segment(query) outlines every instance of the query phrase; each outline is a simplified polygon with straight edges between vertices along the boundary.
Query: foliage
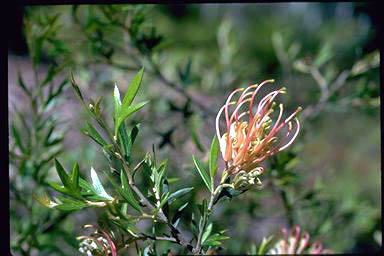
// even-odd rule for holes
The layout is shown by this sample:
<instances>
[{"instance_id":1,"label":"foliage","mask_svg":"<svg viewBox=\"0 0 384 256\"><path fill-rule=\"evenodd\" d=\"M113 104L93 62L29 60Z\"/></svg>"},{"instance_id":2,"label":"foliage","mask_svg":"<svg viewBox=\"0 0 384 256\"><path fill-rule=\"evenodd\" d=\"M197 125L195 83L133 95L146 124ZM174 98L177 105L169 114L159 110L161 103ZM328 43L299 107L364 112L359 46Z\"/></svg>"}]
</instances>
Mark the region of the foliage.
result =
<instances>
[{"instance_id":1,"label":"foliage","mask_svg":"<svg viewBox=\"0 0 384 256\"><path fill-rule=\"evenodd\" d=\"M331 20L315 30L300 28L301 20L271 14L272 6L256 7L241 10L248 25L239 29L238 20L228 12L210 22L197 15L198 10L215 8L211 6L95 5L53 7L30 7L26 13L25 32L35 75L34 83L26 83L20 74L18 85L27 96L30 107L22 112L15 103L10 130L11 214L11 228L16 237L11 244L13 252L22 255L63 255L91 251L95 255L151 255L236 253L265 254L276 241L269 235L283 226L299 225L334 251L355 251L369 243L369 249L375 248L381 221L374 190L363 192L363 185L357 184L352 164L342 166L334 172L328 158L316 166L327 134L318 127L327 127L326 118L351 113L373 119L378 116L379 96L378 66L380 57L377 49L366 51L362 49L368 36L363 34L349 35L343 26ZM261 163L264 175L259 169L255 177L229 174L221 161L219 137L212 137L215 116L229 91L260 80L267 75L285 82L289 92L287 111L291 112L298 104L304 107L299 117L302 128L294 145ZM68 79L82 107L72 114L82 120L81 131L92 140L73 150L63 146L64 134L61 113L55 111L64 95ZM353 31L363 30L354 18L342 23ZM39 66L44 61L50 63L46 76L41 80ZM187 19L171 15L172 8L190 13ZM86 228L93 228L95 232L85 236L85 230L72 228L79 221ZM34 199L46 208L42 207L25 196L33 191ZM27 221L20 222L23 212L26 208ZM344 44L339 43L338 33L346 38ZM367 168L376 168L376 164L367 162ZM262 17L252 24L254 15ZM274 223L270 229L263 221ZM341 234L349 238L339 242ZM252 180L252 184L244 183L245 179ZM152 153L146 151L152 143ZM44 13L52 10L52 16ZM255 27L258 35L255 41Z\"/></svg>"}]
</instances>

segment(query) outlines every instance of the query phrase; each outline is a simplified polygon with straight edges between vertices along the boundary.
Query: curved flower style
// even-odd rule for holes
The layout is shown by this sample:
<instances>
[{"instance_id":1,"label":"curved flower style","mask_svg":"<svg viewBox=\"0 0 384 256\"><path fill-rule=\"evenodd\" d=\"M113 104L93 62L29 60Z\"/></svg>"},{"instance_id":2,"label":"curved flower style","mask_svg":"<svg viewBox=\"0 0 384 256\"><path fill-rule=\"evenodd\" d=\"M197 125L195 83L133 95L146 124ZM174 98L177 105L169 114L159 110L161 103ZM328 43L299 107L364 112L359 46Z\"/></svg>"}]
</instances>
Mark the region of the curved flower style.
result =
<instances>
[{"instance_id":1,"label":"curved flower style","mask_svg":"<svg viewBox=\"0 0 384 256\"><path fill-rule=\"evenodd\" d=\"M79 245L79 252L80 252L89 256L96 255L102 255L109 256L107 255L117 256L117 250L112 238L107 232L101 229L97 229L94 225L84 225L84 228L95 228L96 230L94 233L88 236L80 236L76 238L81 241Z\"/></svg>"},{"instance_id":2,"label":"curved flower style","mask_svg":"<svg viewBox=\"0 0 384 256\"><path fill-rule=\"evenodd\" d=\"M225 104L218 113L216 119L216 130L223 158L226 163L229 174L234 174L242 171L249 172L259 167L259 163L278 152L283 150L293 143L300 129L300 124L296 116L299 111L302 111L300 106L287 118L283 121L281 121L283 110L283 105L279 104L280 111L277 119L272 127L271 115L275 104L274 100L277 95L287 93L284 87L278 90L273 91L264 96L256 106L255 101L255 97L257 93L264 84L274 82L274 80L267 80L259 84L254 84L245 89L241 88L237 89L231 93L227 99ZM282 141L278 144L277 133L288 124L288 129ZM223 114L226 122L226 131L222 136L219 125L219 121ZM292 118L296 122L294 135L289 138L293 131ZM241 93L237 100L233 100L234 95ZM246 110L241 110L244 105ZM230 114L230 108L233 109Z\"/></svg>"},{"instance_id":3,"label":"curved flower style","mask_svg":"<svg viewBox=\"0 0 384 256\"><path fill-rule=\"evenodd\" d=\"M282 229L283 238L276 243L266 254L284 254L282 255L291 254L327 254L334 253L328 249L324 249L320 242L316 242L312 244L309 243L310 238L309 233L305 232L301 234L299 225L297 226L288 234L287 229Z\"/></svg>"}]
</instances>

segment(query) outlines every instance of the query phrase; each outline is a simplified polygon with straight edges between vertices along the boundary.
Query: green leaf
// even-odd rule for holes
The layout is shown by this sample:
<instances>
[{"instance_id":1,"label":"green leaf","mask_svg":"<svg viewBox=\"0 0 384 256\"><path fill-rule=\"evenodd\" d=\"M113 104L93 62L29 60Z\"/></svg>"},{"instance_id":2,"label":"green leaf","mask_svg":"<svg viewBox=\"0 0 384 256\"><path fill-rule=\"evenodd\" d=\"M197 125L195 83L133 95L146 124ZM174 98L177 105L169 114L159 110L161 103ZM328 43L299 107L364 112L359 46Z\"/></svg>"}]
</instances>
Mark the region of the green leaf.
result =
<instances>
[{"instance_id":1,"label":"green leaf","mask_svg":"<svg viewBox=\"0 0 384 256\"><path fill-rule=\"evenodd\" d=\"M68 81L65 78L58 87L56 91L52 93L49 94L48 98L45 102L44 104L46 108L47 107L51 101L62 93L64 88ZM50 88L52 88L51 86Z\"/></svg>"},{"instance_id":2,"label":"green leaf","mask_svg":"<svg viewBox=\"0 0 384 256\"><path fill-rule=\"evenodd\" d=\"M315 58L313 66L320 67L325 63L332 58L334 54L333 53L331 47L332 46L328 43L325 43L320 50L316 58Z\"/></svg>"},{"instance_id":3,"label":"green leaf","mask_svg":"<svg viewBox=\"0 0 384 256\"><path fill-rule=\"evenodd\" d=\"M18 71L18 84L29 97L32 97L32 93L31 92L26 86L23 81L20 71Z\"/></svg>"},{"instance_id":4,"label":"green leaf","mask_svg":"<svg viewBox=\"0 0 384 256\"><path fill-rule=\"evenodd\" d=\"M132 106L125 107L123 106L116 120L115 129L115 136L117 136L117 132L122 122L128 117L135 112L141 109L144 105L148 103L148 101L145 101Z\"/></svg>"},{"instance_id":5,"label":"green leaf","mask_svg":"<svg viewBox=\"0 0 384 256\"><path fill-rule=\"evenodd\" d=\"M202 242L204 245L204 243L211 233L212 231L212 226L213 226L211 222L206 228L203 234L202 238Z\"/></svg>"},{"instance_id":6,"label":"green leaf","mask_svg":"<svg viewBox=\"0 0 384 256\"><path fill-rule=\"evenodd\" d=\"M192 156L194 164L195 164L196 169L200 175L207 187L211 192L212 193L213 193L211 185L211 181L207 173L204 169L201 162L193 156Z\"/></svg>"},{"instance_id":7,"label":"green leaf","mask_svg":"<svg viewBox=\"0 0 384 256\"><path fill-rule=\"evenodd\" d=\"M135 209L140 212L143 212L138 202L134 196L132 191L130 188L126 174L123 169L120 174L122 188L114 183L112 179L110 177L110 180L112 184L118 191L123 198Z\"/></svg>"},{"instance_id":8,"label":"green leaf","mask_svg":"<svg viewBox=\"0 0 384 256\"><path fill-rule=\"evenodd\" d=\"M140 124L136 124L132 129L129 135L128 140L126 151L127 158L131 156L132 148L138 134L139 130Z\"/></svg>"},{"instance_id":9,"label":"green leaf","mask_svg":"<svg viewBox=\"0 0 384 256\"><path fill-rule=\"evenodd\" d=\"M214 234L209 236L203 243L203 245L214 246L220 245L222 243L219 241L223 240L230 239L230 237L217 233Z\"/></svg>"},{"instance_id":10,"label":"green leaf","mask_svg":"<svg viewBox=\"0 0 384 256\"><path fill-rule=\"evenodd\" d=\"M68 175L65 170L57 159L55 159L55 162L56 170L64 186L64 187L69 188L71 187L71 184L70 179Z\"/></svg>"},{"instance_id":11,"label":"green leaf","mask_svg":"<svg viewBox=\"0 0 384 256\"><path fill-rule=\"evenodd\" d=\"M113 200L113 196L112 198L109 194L107 194L103 186L100 181L96 172L92 166L91 169L91 173L92 185L96 194L99 196L109 200Z\"/></svg>"},{"instance_id":12,"label":"green leaf","mask_svg":"<svg viewBox=\"0 0 384 256\"><path fill-rule=\"evenodd\" d=\"M170 204L176 200L176 198L181 197L184 195L185 195L194 189L193 187L188 187L190 188L184 188L172 193L172 195L171 193L168 199L168 203Z\"/></svg>"},{"instance_id":13,"label":"green leaf","mask_svg":"<svg viewBox=\"0 0 384 256\"><path fill-rule=\"evenodd\" d=\"M62 197L61 195L60 200L61 201L63 202L53 208L65 211L69 211L80 210L87 207L88 205L87 203L72 199L67 197Z\"/></svg>"},{"instance_id":14,"label":"green leaf","mask_svg":"<svg viewBox=\"0 0 384 256\"><path fill-rule=\"evenodd\" d=\"M378 67L380 64L380 54L379 50L375 50L375 51L370 53L366 55L360 60L354 64L351 70L351 76L356 76L364 73L370 69L372 69Z\"/></svg>"},{"instance_id":15,"label":"green leaf","mask_svg":"<svg viewBox=\"0 0 384 256\"><path fill-rule=\"evenodd\" d=\"M268 238L263 238L261 245L259 246L258 253L256 254L264 255L266 252L269 246L269 245L273 239L273 236L269 236Z\"/></svg>"},{"instance_id":16,"label":"green leaf","mask_svg":"<svg viewBox=\"0 0 384 256\"><path fill-rule=\"evenodd\" d=\"M216 175L217 171L217 161L219 150L219 142L216 136L217 135L215 135L212 141L210 151L209 163L209 167L211 179L212 186Z\"/></svg>"},{"instance_id":17,"label":"green leaf","mask_svg":"<svg viewBox=\"0 0 384 256\"><path fill-rule=\"evenodd\" d=\"M199 138L194 128L192 127L191 135L192 139L192 141L193 141L200 152L204 152L205 150L202 144L201 143Z\"/></svg>"},{"instance_id":18,"label":"green leaf","mask_svg":"<svg viewBox=\"0 0 384 256\"><path fill-rule=\"evenodd\" d=\"M113 92L114 108L114 113L115 121L119 115L121 108L122 102L121 104L120 93L116 83L115 84L114 90Z\"/></svg>"},{"instance_id":19,"label":"green leaf","mask_svg":"<svg viewBox=\"0 0 384 256\"><path fill-rule=\"evenodd\" d=\"M144 72L144 66L135 76L133 80L131 82L128 88L123 100L122 107L123 109L128 107L129 106L130 106L136 95L141 83Z\"/></svg>"},{"instance_id":20,"label":"green leaf","mask_svg":"<svg viewBox=\"0 0 384 256\"><path fill-rule=\"evenodd\" d=\"M139 233L135 225L126 220L122 221L122 220L117 221L115 220L110 220L110 222L114 224L120 228L124 231L127 232L133 236L137 237L138 232Z\"/></svg>"},{"instance_id":21,"label":"green leaf","mask_svg":"<svg viewBox=\"0 0 384 256\"><path fill-rule=\"evenodd\" d=\"M80 89L77 84L75 80L72 71L71 74L71 80L70 78L71 84L72 86L75 91L76 94L82 102L84 102L84 98L83 97Z\"/></svg>"},{"instance_id":22,"label":"green leaf","mask_svg":"<svg viewBox=\"0 0 384 256\"><path fill-rule=\"evenodd\" d=\"M36 201L40 203L42 205L48 208L53 208L58 205L57 204L51 200L50 201L48 194L46 192L42 195L44 196L40 196L36 195L33 191L32 196L32 198Z\"/></svg>"},{"instance_id":23,"label":"green leaf","mask_svg":"<svg viewBox=\"0 0 384 256\"><path fill-rule=\"evenodd\" d=\"M173 227L177 227L178 224L180 219L181 219L183 212L183 211L189 203L190 202L187 202L180 207L178 209L174 216L173 215L171 223L175 226ZM169 202L169 199L168 200Z\"/></svg>"},{"instance_id":24,"label":"green leaf","mask_svg":"<svg viewBox=\"0 0 384 256\"><path fill-rule=\"evenodd\" d=\"M79 190L79 166L76 162L73 167L73 168L70 179L71 183L71 185L75 190Z\"/></svg>"},{"instance_id":25,"label":"green leaf","mask_svg":"<svg viewBox=\"0 0 384 256\"><path fill-rule=\"evenodd\" d=\"M15 142L19 147L21 151L21 152L25 153L25 148L23 144L22 143L20 135L14 124L12 124L11 127L12 133L15 140Z\"/></svg>"},{"instance_id":26,"label":"green leaf","mask_svg":"<svg viewBox=\"0 0 384 256\"><path fill-rule=\"evenodd\" d=\"M94 190L93 186L90 184L85 180L81 178L79 178L79 186L84 189L88 192L90 191L93 192Z\"/></svg>"},{"instance_id":27,"label":"green leaf","mask_svg":"<svg viewBox=\"0 0 384 256\"><path fill-rule=\"evenodd\" d=\"M168 191L167 193L163 195L163 199L162 197L159 207L158 205L158 210L156 212L163 207L166 202L168 201L170 194Z\"/></svg>"},{"instance_id":28,"label":"green leaf","mask_svg":"<svg viewBox=\"0 0 384 256\"><path fill-rule=\"evenodd\" d=\"M101 146L103 147L103 146L107 145L107 143L98 132L91 123L87 122L86 121L86 126L84 130L83 128L83 132L97 143Z\"/></svg>"},{"instance_id":29,"label":"green leaf","mask_svg":"<svg viewBox=\"0 0 384 256\"><path fill-rule=\"evenodd\" d=\"M123 122L120 126L118 133L119 135L119 140L124 150L124 156L128 157L128 153L127 155L129 145L130 143L129 137L126 131L126 128L124 123Z\"/></svg>"},{"instance_id":30,"label":"green leaf","mask_svg":"<svg viewBox=\"0 0 384 256\"><path fill-rule=\"evenodd\" d=\"M59 184L52 182L47 182L47 185L51 187L53 189L59 192L64 193L68 193L68 190L63 186Z\"/></svg>"}]
</instances>

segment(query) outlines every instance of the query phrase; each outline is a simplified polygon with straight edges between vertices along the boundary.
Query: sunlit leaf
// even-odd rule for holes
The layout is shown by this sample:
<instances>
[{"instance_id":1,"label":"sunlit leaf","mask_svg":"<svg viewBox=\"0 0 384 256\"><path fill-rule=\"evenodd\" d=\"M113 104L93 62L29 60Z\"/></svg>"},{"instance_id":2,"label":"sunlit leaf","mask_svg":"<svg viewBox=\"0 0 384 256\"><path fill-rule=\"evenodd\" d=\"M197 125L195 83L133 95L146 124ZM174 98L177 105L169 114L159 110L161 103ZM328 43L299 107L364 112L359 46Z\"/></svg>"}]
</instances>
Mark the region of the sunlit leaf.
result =
<instances>
[{"instance_id":1,"label":"sunlit leaf","mask_svg":"<svg viewBox=\"0 0 384 256\"><path fill-rule=\"evenodd\" d=\"M124 97L122 104L122 109L129 107L134 99L141 84L144 72L144 66L135 76L128 87L127 91Z\"/></svg>"},{"instance_id":2,"label":"sunlit leaf","mask_svg":"<svg viewBox=\"0 0 384 256\"><path fill-rule=\"evenodd\" d=\"M114 200L112 199L114 198L107 194L103 186L100 181L96 172L92 166L91 169L91 173L92 185L96 194L104 198L110 200Z\"/></svg>"},{"instance_id":3,"label":"sunlit leaf","mask_svg":"<svg viewBox=\"0 0 384 256\"><path fill-rule=\"evenodd\" d=\"M168 199L168 203L171 204L179 197L181 197L185 195L194 189L193 187L188 187L190 188L184 188L172 193L172 195L171 193Z\"/></svg>"}]
</instances>

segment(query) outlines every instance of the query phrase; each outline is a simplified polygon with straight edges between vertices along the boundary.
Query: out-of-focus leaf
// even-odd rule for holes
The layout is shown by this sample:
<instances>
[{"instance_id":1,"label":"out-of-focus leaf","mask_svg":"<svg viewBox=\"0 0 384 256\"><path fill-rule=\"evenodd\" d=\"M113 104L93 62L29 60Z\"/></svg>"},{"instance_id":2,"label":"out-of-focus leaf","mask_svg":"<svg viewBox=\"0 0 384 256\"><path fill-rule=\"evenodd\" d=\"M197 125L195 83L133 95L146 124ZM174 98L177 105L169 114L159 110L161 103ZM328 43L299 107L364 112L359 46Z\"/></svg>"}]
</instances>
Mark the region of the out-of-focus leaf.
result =
<instances>
[{"instance_id":1,"label":"out-of-focus leaf","mask_svg":"<svg viewBox=\"0 0 384 256\"><path fill-rule=\"evenodd\" d=\"M11 128L12 134L15 140L16 145L20 148L21 152L25 153L25 148L22 142L19 132L14 124L11 124Z\"/></svg>"},{"instance_id":2,"label":"out-of-focus leaf","mask_svg":"<svg viewBox=\"0 0 384 256\"><path fill-rule=\"evenodd\" d=\"M77 84L74 78L74 76L72 72L71 73L71 84L73 88L74 89L76 94L83 103L84 101L84 99L80 89Z\"/></svg>"},{"instance_id":3,"label":"out-of-focus leaf","mask_svg":"<svg viewBox=\"0 0 384 256\"><path fill-rule=\"evenodd\" d=\"M325 43L320 50L317 56L314 61L313 65L317 67L320 67L333 57L334 53L333 54L331 46L329 43Z\"/></svg>"},{"instance_id":4,"label":"out-of-focus leaf","mask_svg":"<svg viewBox=\"0 0 384 256\"><path fill-rule=\"evenodd\" d=\"M273 236L268 236L270 237L264 238L263 239L260 246L259 247L257 254L262 255L264 255L267 251L270 244L273 239Z\"/></svg>"},{"instance_id":5,"label":"out-of-focus leaf","mask_svg":"<svg viewBox=\"0 0 384 256\"><path fill-rule=\"evenodd\" d=\"M39 196L34 193L32 193L32 195L33 199L40 203L42 205L48 208L54 208L58 204L49 199L49 197L47 193L46 192L42 195L44 196Z\"/></svg>"},{"instance_id":6,"label":"out-of-focus leaf","mask_svg":"<svg viewBox=\"0 0 384 256\"><path fill-rule=\"evenodd\" d=\"M209 190L213 193L211 185L211 181L208 175L201 162L193 156L192 156L194 164L195 164L196 169L206 185Z\"/></svg>"},{"instance_id":7,"label":"out-of-focus leaf","mask_svg":"<svg viewBox=\"0 0 384 256\"><path fill-rule=\"evenodd\" d=\"M49 94L47 100L46 99L44 106L45 104L45 107L49 106L49 105L57 96L61 95L64 89L64 88L68 81L65 78L59 85L56 91L52 93Z\"/></svg>"},{"instance_id":8,"label":"out-of-focus leaf","mask_svg":"<svg viewBox=\"0 0 384 256\"><path fill-rule=\"evenodd\" d=\"M17 83L28 96L31 97L32 95L31 91L28 89L23 81L20 71L18 71L18 83Z\"/></svg>"},{"instance_id":9,"label":"out-of-focus leaf","mask_svg":"<svg viewBox=\"0 0 384 256\"><path fill-rule=\"evenodd\" d=\"M205 150L202 144L201 143L199 138L196 132L192 126L191 134L192 140L195 144L199 151L204 152Z\"/></svg>"},{"instance_id":10,"label":"out-of-focus leaf","mask_svg":"<svg viewBox=\"0 0 384 256\"><path fill-rule=\"evenodd\" d=\"M351 70L351 76L356 76L364 73L370 69L372 69L378 67L380 64L380 54L378 50L375 51L363 57L364 58L360 60L354 64Z\"/></svg>"}]
</instances>

